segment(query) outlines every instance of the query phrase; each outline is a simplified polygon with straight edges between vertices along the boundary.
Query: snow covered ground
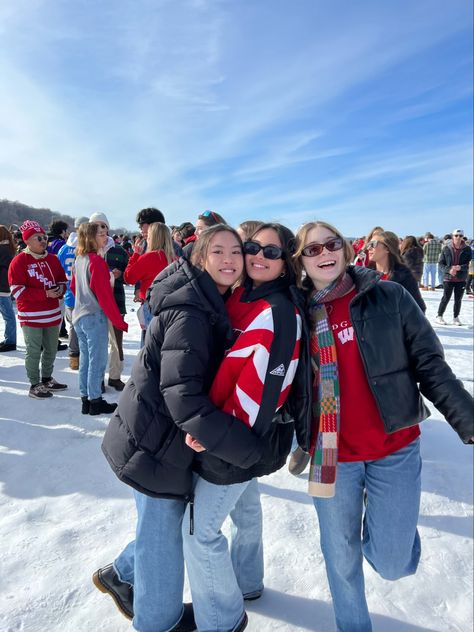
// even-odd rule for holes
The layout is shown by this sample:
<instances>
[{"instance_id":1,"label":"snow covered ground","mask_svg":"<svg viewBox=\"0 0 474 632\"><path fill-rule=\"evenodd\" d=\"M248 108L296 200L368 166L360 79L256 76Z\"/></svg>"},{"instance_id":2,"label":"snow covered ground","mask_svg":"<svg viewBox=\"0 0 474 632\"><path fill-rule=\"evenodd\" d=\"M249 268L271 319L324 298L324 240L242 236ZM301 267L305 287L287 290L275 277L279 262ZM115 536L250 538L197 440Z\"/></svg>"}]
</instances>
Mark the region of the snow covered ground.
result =
<instances>
[{"instance_id":1,"label":"snow covered ground","mask_svg":"<svg viewBox=\"0 0 474 632\"><path fill-rule=\"evenodd\" d=\"M46 402L27 398L28 385L24 368L24 347L21 333L17 352L0 354L0 601L0 630L11 632L126 632L132 625L118 613L111 598L96 591L90 579L94 569L111 561L133 534L135 513L130 489L116 480L102 455L99 445L109 417L81 416L77 373L69 370L67 352L58 353L54 376L70 388ZM392 583L381 579L367 566L366 571L368 600L376 632L473 631L473 448L463 444L435 409L431 418L422 425L423 487L420 527L423 546L422 560L417 575ZM295 478L284 469L260 480L265 520L266 589L263 598L248 605L249 632L298 631L310 630L322 632L334 630L330 597L318 541L318 527L315 512L306 491L306 475ZM473 299L464 298L461 317L471 327L435 326L444 346L448 362L471 394L473 390ZM125 374L127 378L138 347L139 331L134 312L126 316L131 328L125 339ZM424 293L432 323L442 292ZM119 395L107 388L107 400L116 401ZM449 304L446 316L450 323L453 305ZM0 334L2 338L4 320L0 319ZM128 293L129 308L134 307Z\"/></svg>"}]
</instances>

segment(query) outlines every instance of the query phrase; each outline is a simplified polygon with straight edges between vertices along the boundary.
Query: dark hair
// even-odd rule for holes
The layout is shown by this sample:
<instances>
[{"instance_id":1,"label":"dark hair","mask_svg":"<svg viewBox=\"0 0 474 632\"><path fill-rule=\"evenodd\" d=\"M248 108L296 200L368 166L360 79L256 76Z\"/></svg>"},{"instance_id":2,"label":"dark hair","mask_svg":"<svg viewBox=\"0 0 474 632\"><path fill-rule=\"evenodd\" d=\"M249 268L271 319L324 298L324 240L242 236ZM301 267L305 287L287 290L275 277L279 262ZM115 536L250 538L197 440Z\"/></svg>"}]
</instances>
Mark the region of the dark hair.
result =
<instances>
[{"instance_id":1,"label":"dark hair","mask_svg":"<svg viewBox=\"0 0 474 632\"><path fill-rule=\"evenodd\" d=\"M183 240L186 239L191 236L195 233L195 229L194 225L190 222L183 222L178 228L178 230Z\"/></svg>"},{"instance_id":2,"label":"dark hair","mask_svg":"<svg viewBox=\"0 0 474 632\"><path fill-rule=\"evenodd\" d=\"M67 223L61 220L56 220L51 223L50 230L50 234L55 237L59 237L63 231L67 231L68 227Z\"/></svg>"},{"instance_id":3,"label":"dark hair","mask_svg":"<svg viewBox=\"0 0 474 632\"><path fill-rule=\"evenodd\" d=\"M215 234L222 232L229 232L235 236L241 248L243 248L242 241L239 235L235 229L225 224L216 224L202 232L199 240L195 241L193 247L190 260L192 264L201 269L201 261L206 260L209 246L211 241Z\"/></svg>"},{"instance_id":4,"label":"dark hair","mask_svg":"<svg viewBox=\"0 0 474 632\"><path fill-rule=\"evenodd\" d=\"M139 225L143 223L150 224L156 222L166 223L164 216L162 212L156 208L152 207L148 207L143 209L139 211L136 217L136 221Z\"/></svg>"},{"instance_id":5,"label":"dark hair","mask_svg":"<svg viewBox=\"0 0 474 632\"><path fill-rule=\"evenodd\" d=\"M403 254L409 249L416 248L421 248L419 242L416 237L412 235L407 235L404 239L400 247L400 251L402 255Z\"/></svg>"},{"instance_id":6,"label":"dark hair","mask_svg":"<svg viewBox=\"0 0 474 632\"><path fill-rule=\"evenodd\" d=\"M10 252L13 257L16 253L15 245L13 241L13 237L11 233L5 225L0 225L0 241L7 241L9 244L4 244Z\"/></svg>"},{"instance_id":7,"label":"dark hair","mask_svg":"<svg viewBox=\"0 0 474 632\"><path fill-rule=\"evenodd\" d=\"M214 211L207 210L202 213L198 215L198 220L201 220L208 228L217 224L227 224L224 218L219 214Z\"/></svg>"},{"instance_id":8,"label":"dark hair","mask_svg":"<svg viewBox=\"0 0 474 632\"><path fill-rule=\"evenodd\" d=\"M274 230L278 235L283 251L283 260L285 264L286 275L288 280L288 285L296 283L296 269L293 256L296 248L296 238L292 231L284 225L277 223L267 222L269 223L263 223L253 232L249 238L250 240L255 238L261 231L268 229Z\"/></svg>"}]
</instances>

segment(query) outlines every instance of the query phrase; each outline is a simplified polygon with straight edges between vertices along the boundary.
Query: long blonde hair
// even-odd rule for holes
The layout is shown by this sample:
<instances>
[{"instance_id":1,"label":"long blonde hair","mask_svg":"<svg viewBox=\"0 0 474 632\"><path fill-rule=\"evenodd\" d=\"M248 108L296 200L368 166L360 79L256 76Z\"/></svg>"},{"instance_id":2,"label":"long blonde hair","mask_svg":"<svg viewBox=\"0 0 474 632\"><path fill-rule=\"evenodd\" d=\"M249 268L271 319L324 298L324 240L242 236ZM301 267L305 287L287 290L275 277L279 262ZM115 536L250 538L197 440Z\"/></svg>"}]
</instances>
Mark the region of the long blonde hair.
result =
<instances>
[{"instance_id":1,"label":"long blonde hair","mask_svg":"<svg viewBox=\"0 0 474 632\"><path fill-rule=\"evenodd\" d=\"M170 231L166 225L160 222L154 222L150 224L148 231L147 244L147 252L162 250L164 253L169 265L175 258L171 235Z\"/></svg>"},{"instance_id":2,"label":"long blonde hair","mask_svg":"<svg viewBox=\"0 0 474 632\"><path fill-rule=\"evenodd\" d=\"M79 226L77 233L77 244L75 254L78 256L87 254L91 252L97 252L99 248L97 241L97 234L99 230L99 225L95 223L84 223Z\"/></svg>"}]
</instances>

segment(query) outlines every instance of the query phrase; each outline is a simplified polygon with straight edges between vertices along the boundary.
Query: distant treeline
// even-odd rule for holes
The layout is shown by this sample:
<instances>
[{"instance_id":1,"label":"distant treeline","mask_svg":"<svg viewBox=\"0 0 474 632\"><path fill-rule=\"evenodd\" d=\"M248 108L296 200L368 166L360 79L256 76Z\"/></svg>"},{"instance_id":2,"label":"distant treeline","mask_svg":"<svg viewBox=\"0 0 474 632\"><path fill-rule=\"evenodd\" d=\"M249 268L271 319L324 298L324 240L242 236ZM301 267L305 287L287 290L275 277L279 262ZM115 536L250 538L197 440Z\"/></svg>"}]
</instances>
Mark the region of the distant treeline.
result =
<instances>
[{"instance_id":1,"label":"distant treeline","mask_svg":"<svg viewBox=\"0 0 474 632\"><path fill-rule=\"evenodd\" d=\"M62 220L68 224L69 230L73 230L75 218L69 215L57 213L45 208L36 208L17 201L13 202L6 199L0 199L0 223L8 227L12 224L20 225L27 219L36 221L48 231L53 221ZM131 234L129 231L123 228L110 229L110 234Z\"/></svg>"}]
</instances>

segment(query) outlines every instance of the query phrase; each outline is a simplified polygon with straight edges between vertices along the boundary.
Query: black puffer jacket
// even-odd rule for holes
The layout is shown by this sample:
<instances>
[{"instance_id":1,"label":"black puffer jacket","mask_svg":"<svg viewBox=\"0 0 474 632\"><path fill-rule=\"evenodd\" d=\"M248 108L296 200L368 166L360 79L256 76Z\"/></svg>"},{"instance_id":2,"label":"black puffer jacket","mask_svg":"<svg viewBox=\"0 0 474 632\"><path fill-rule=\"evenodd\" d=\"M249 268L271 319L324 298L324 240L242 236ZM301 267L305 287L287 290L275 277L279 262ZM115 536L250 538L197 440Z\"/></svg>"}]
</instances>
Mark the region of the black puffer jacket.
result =
<instances>
[{"instance_id":1,"label":"black puffer jacket","mask_svg":"<svg viewBox=\"0 0 474 632\"><path fill-rule=\"evenodd\" d=\"M152 311L156 314L148 328L144 347L136 358L131 377L121 395L118 408L105 433L102 449L113 470L121 481L150 496L173 498L185 498L192 492L192 464L195 452L185 445L184 438L187 431L217 457L245 469L260 460L262 451L258 437L239 420L216 409L206 395L225 350L232 342L232 333L222 298L208 274L197 269L184 259L164 270L155 281L150 300Z\"/></svg>"},{"instance_id":2,"label":"black puffer jacket","mask_svg":"<svg viewBox=\"0 0 474 632\"><path fill-rule=\"evenodd\" d=\"M355 283L357 293L350 305L350 315L369 385L372 391L387 433L392 433L423 421L430 415L421 395L427 398L442 414L464 442L468 443L474 435L473 399L453 373L444 359L443 349L433 329L412 298L401 285L388 281L380 281L376 272L366 268L350 266L348 271Z\"/></svg>"}]
</instances>

